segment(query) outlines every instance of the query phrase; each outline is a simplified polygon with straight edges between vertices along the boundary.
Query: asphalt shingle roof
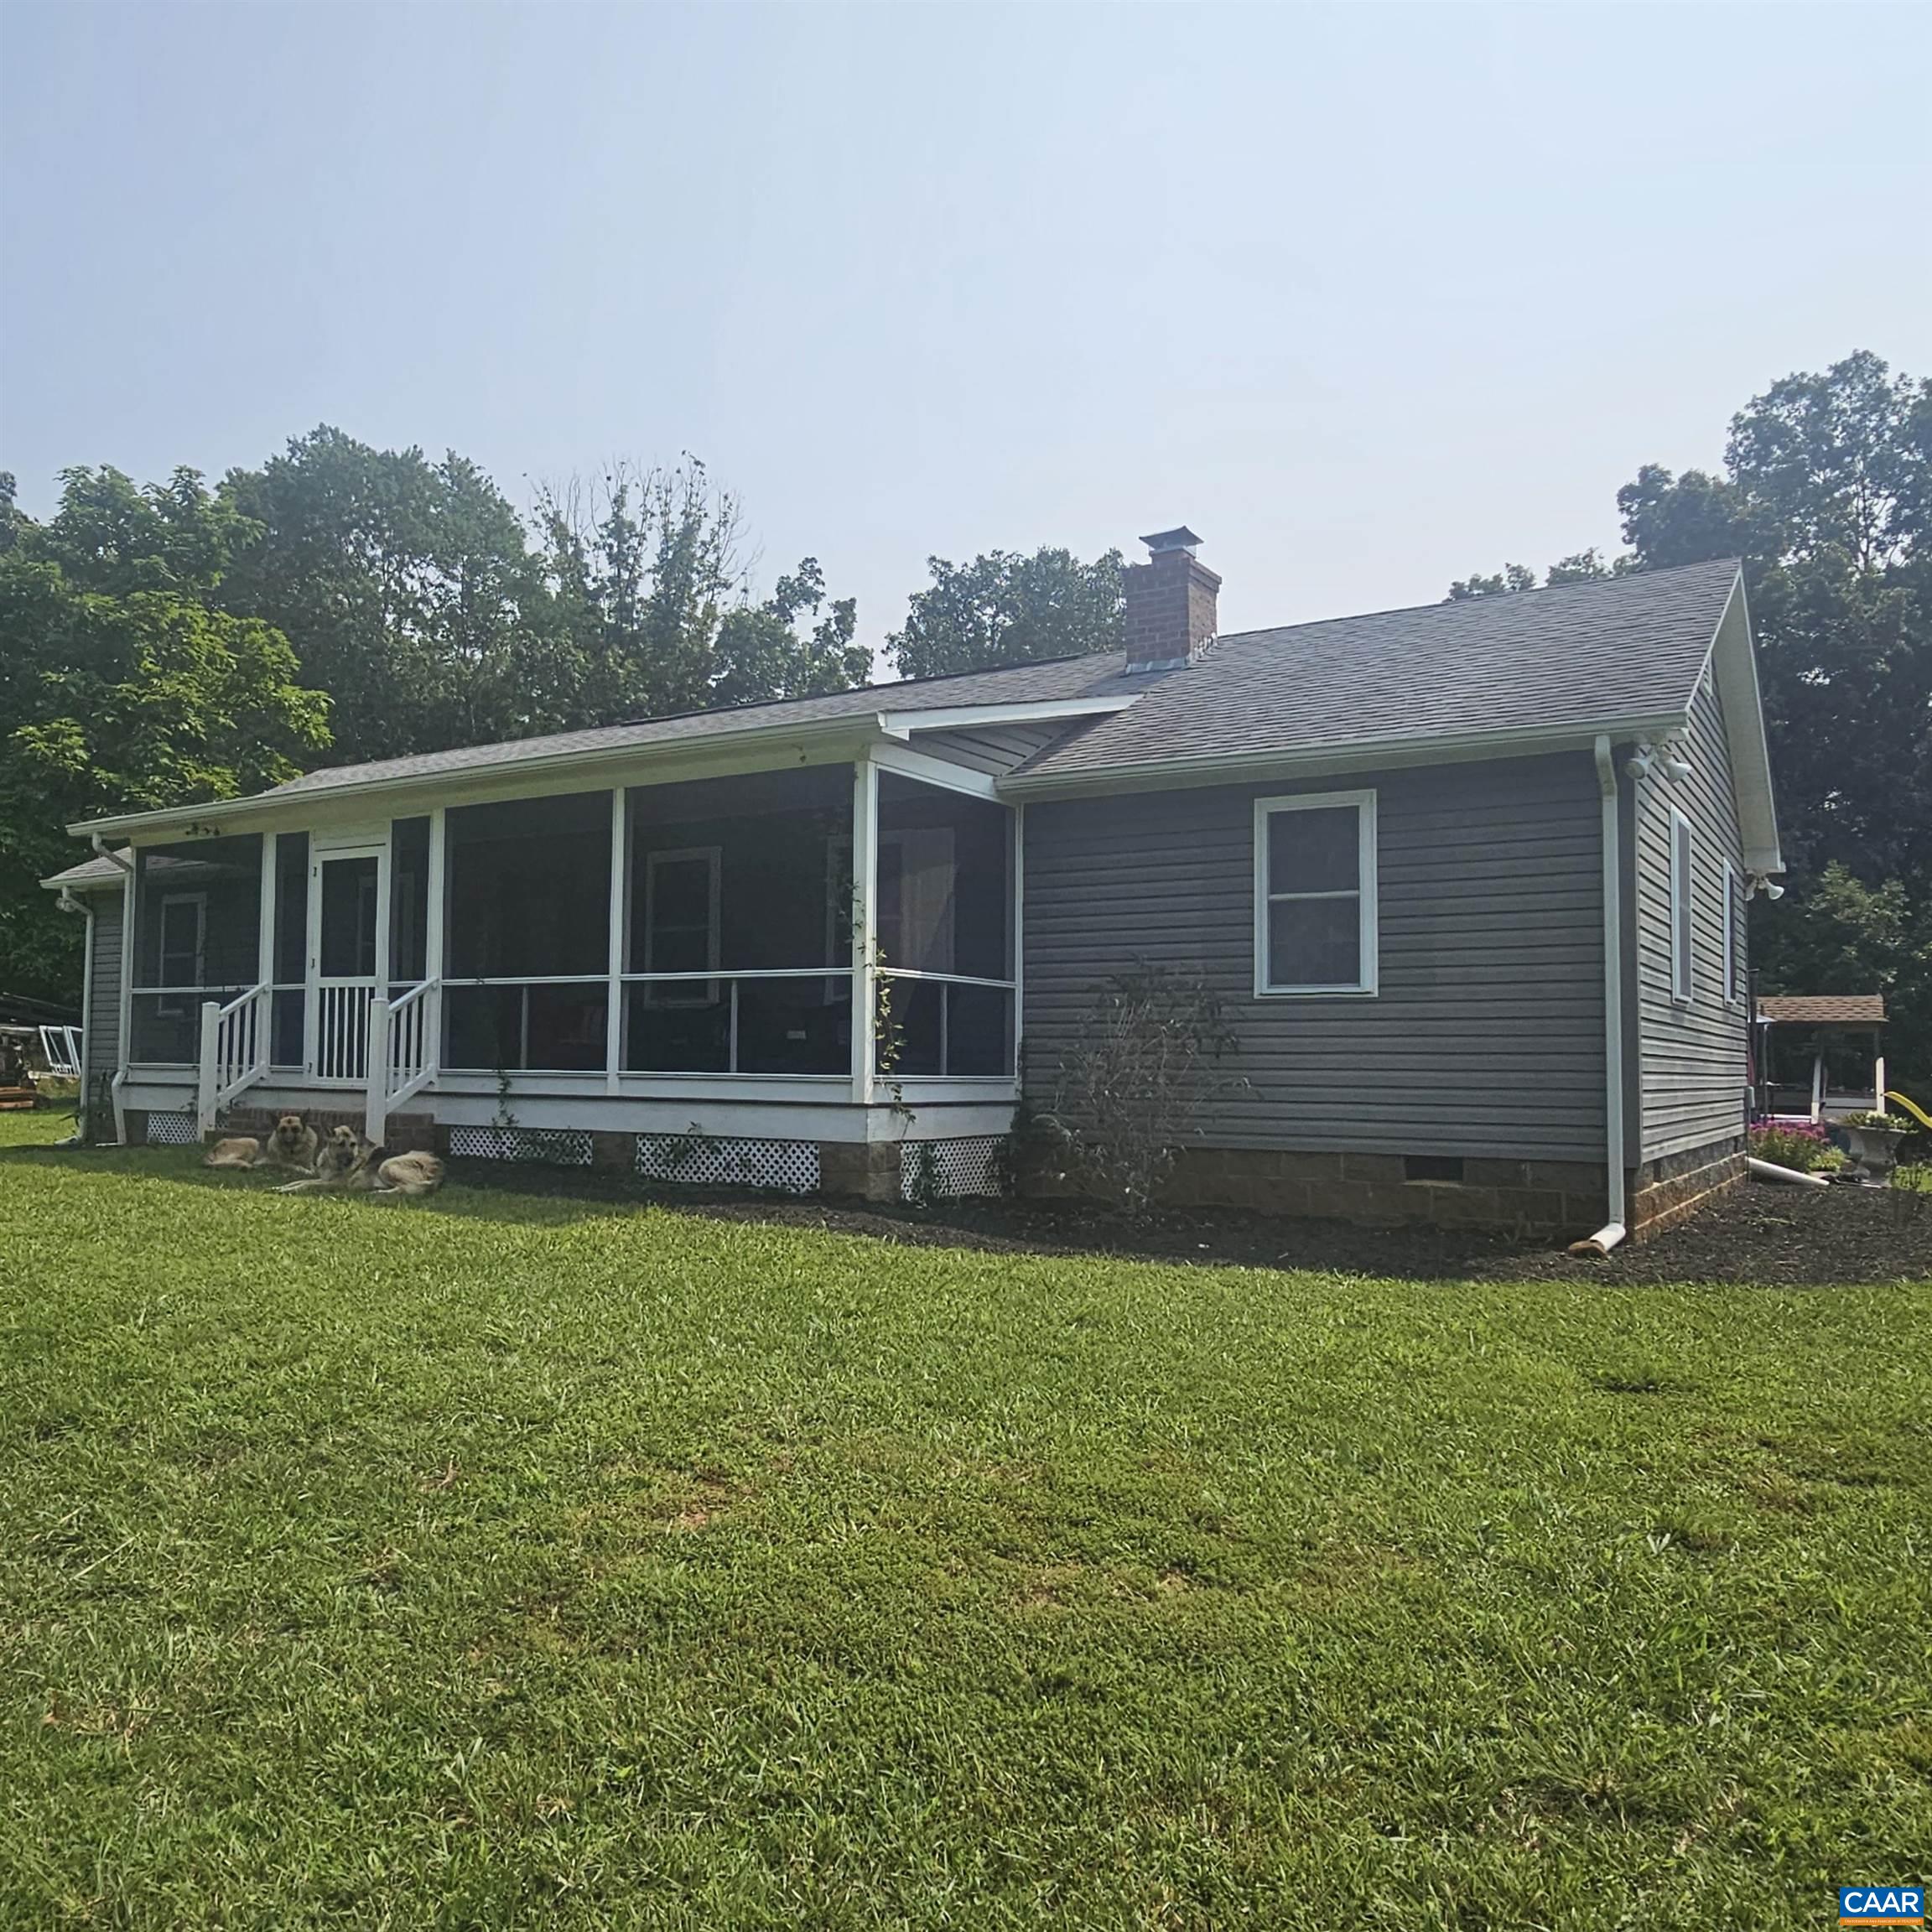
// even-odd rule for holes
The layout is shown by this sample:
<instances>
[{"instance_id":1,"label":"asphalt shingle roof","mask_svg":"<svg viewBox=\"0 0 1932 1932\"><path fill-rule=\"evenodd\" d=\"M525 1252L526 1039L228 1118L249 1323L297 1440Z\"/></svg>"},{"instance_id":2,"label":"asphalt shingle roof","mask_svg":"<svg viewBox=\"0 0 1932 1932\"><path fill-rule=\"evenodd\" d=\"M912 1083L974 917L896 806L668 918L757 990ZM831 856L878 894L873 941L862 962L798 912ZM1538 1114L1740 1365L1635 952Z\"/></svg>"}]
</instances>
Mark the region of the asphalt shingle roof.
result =
<instances>
[{"instance_id":1,"label":"asphalt shingle roof","mask_svg":"<svg viewBox=\"0 0 1932 1932\"><path fill-rule=\"evenodd\" d=\"M730 708L311 771L275 789L268 797L284 797L433 774L513 766L520 761L631 747L644 749L701 741L768 724L811 724L877 714L995 704L1043 702L1145 688L1145 679L1123 678L1121 653L1104 653L1010 667L993 671L874 686L830 695Z\"/></svg>"},{"instance_id":2,"label":"asphalt shingle roof","mask_svg":"<svg viewBox=\"0 0 1932 1932\"><path fill-rule=\"evenodd\" d=\"M1027 778L1097 775L1111 768L1410 741L1576 727L1687 709L1738 570L1727 559L1569 586L1405 609L1225 636L1197 662L1168 674L1130 709L1085 725L1038 753L1019 770Z\"/></svg>"},{"instance_id":3,"label":"asphalt shingle roof","mask_svg":"<svg viewBox=\"0 0 1932 1932\"><path fill-rule=\"evenodd\" d=\"M1814 1024L1836 1023L1875 1025L1885 1021L1883 995L1877 994L1846 995L1762 996L1757 1004L1759 1018L1782 1023Z\"/></svg>"}]
</instances>

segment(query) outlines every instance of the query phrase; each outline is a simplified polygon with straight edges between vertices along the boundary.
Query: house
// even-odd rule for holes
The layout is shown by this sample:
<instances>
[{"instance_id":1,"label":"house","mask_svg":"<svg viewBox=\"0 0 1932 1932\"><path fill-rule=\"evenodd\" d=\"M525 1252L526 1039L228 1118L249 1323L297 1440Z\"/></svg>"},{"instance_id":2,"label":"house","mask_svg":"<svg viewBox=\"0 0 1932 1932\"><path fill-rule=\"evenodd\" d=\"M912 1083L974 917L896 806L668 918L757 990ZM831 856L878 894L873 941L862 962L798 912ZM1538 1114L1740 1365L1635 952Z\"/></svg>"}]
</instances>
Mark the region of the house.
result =
<instances>
[{"instance_id":1,"label":"house","mask_svg":"<svg viewBox=\"0 0 1932 1932\"><path fill-rule=\"evenodd\" d=\"M1128 571L1125 651L319 771L257 797L75 825L97 856L47 882L89 916L86 1067L127 1140L180 1140L288 1107L365 1119L374 1137L631 1168L643 1174L896 1197L915 1172L947 1189L982 1186L1023 1097L1042 1103L1102 980L1143 960L1202 971L1223 999L1239 1047L1173 1178L1175 1199L1372 1218L1488 1222L1575 1235L1608 1223L1650 1229L1740 1174L1748 1084L1743 903L1781 865L1749 626L1737 565L1720 563L1218 637L1216 577L1179 528Z\"/></svg>"}]
</instances>

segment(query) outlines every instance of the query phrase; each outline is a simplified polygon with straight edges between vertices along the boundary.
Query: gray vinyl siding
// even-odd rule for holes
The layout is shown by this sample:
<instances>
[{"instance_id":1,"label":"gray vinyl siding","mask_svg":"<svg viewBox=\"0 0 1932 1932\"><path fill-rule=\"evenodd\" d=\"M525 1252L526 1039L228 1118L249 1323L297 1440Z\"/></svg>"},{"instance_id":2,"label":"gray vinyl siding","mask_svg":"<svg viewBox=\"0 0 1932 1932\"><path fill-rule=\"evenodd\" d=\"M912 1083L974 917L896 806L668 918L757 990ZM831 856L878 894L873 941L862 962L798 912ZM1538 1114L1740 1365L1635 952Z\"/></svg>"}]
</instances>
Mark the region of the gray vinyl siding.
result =
<instances>
[{"instance_id":1,"label":"gray vinyl siding","mask_svg":"<svg viewBox=\"0 0 1932 1932\"><path fill-rule=\"evenodd\" d=\"M87 901L94 912L90 1009L84 1016L85 1093L101 1074L113 1075L119 1065L121 988L123 953L123 896L117 890L89 893Z\"/></svg>"},{"instance_id":2,"label":"gray vinyl siding","mask_svg":"<svg viewBox=\"0 0 1932 1932\"><path fill-rule=\"evenodd\" d=\"M1065 726L984 726L971 730L915 733L913 748L988 775L1000 776L1012 771L1063 732Z\"/></svg>"},{"instance_id":3,"label":"gray vinyl siding","mask_svg":"<svg viewBox=\"0 0 1932 1932\"><path fill-rule=\"evenodd\" d=\"M1726 723L1713 679L1706 676L1693 706L1687 780L1653 777L1639 784L1634 812L1637 839L1635 924L1640 1158L1645 1161L1739 1134L1742 1130L1748 1024L1743 1004L1727 1002L1722 982L1724 859L1742 869L1742 843ZM1673 1000L1670 941L1670 826L1673 807L1685 814L1693 827L1692 1001L1682 1006ZM1746 936L1737 935L1741 970Z\"/></svg>"},{"instance_id":4,"label":"gray vinyl siding","mask_svg":"<svg viewBox=\"0 0 1932 1932\"><path fill-rule=\"evenodd\" d=\"M1509 1158L1601 1158L1604 1144L1600 812L1592 760L1581 754L1272 783L1028 802L1026 813L1025 1061L1028 1098L1048 1104L1060 1054L1076 1036L1099 981L1137 960L1202 971L1223 1003L1240 1048L1225 1070L1245 1077L1247 1089L1218 1098L1202 1127L1207 1145ZM1375 996L1254 996L1253 800L1263 797L1373 787L1378 794L1379 991Z\"/></svg>"}]
</instances>

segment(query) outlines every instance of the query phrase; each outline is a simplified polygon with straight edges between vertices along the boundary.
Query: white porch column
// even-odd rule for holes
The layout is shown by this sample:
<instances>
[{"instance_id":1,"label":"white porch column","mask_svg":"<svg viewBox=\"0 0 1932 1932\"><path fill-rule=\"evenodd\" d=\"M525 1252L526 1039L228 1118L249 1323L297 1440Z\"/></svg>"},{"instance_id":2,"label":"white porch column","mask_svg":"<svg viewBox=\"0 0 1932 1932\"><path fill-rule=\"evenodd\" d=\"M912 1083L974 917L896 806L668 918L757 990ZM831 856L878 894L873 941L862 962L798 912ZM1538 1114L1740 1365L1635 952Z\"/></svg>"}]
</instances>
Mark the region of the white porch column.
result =
<instances>
[{"instance_id":1,"label":"white porch column","mask_svg":"<svg viewBox=\"0 0 1932 1932\"><path fill-rule=\"evenodd\" d=\"M444 969L446 903L446 834L444 808L439 806L430 811L427 865L424 978L429 989L423 995L428 1010L424 1015L424 1064L431 1069L439 1067L443 1043L443 977Z\"/></svg>"},{"instance_id":2,"label":"white porch column","mask_svg":"<svg viewBox=\"0 0 1932 1932\"><path fill-rule=\"evenodd\" d=\"M626 790L620 785L611 794L610 853L607 968L609 978L605 1076L607 1093L620 1092L622 1056L624 990L621 978L626 961L626 919L628 869Z\"/></svg>"},{"instance_id":3,"label":"white porch column","mask_svg":"<svg viewBox=\"0 0 1932 1932\"><path fill-rule=\"evenodd\" d=\"M1815 1050L1812 1086L1811 1119L1815 1124L1821 1119L1824 1110L1826 1057L1824 1041L1821 1035Z\"/></svg>"},{"instance_id":4,"label":"white porch column","mask_svg":"<svg viewBox=\"0 0 1932 1932\"><path fill-rule=\"evenodd\" d=\"M1875 1069L1874 1073L1876 1093L1873 1106L1875 1111L1884 1112L1888 1089L1886 1074L1886 1065L1882 1042L1882 1036L1874 1035Z\"/></svg>"},{"instance_id":5,"label":"white porch column","mask_svg":"<svg viewBox=\"0 0 1932 1932\"><path fill-rule=\"evenodd\" d=\"M851 1062L852 1095L854 1104L869 1104L873 1098L877 978L875 966L878 771L867 750L861 751L855 763L852 835L852 1024Z\"/></svg>"}]
</instances>

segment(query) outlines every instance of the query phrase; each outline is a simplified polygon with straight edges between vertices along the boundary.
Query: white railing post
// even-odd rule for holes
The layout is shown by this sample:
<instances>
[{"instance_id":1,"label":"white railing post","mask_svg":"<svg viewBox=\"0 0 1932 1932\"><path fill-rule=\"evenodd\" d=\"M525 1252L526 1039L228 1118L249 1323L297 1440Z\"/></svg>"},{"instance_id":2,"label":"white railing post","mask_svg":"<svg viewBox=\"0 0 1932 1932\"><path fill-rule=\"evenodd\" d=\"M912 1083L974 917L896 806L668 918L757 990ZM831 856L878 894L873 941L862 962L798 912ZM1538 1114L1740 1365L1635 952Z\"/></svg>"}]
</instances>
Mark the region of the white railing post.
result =
<instances>
[{"instance_id":1,"label":"white railing post","mask_svg":"<svg viewBox=\"0 0 1932 1932\"><path fill-rule=\"evenodd\" d=\"M216 1125L216 1102L220 1023L220 1006L212 1000L201 1004L197 1096L198 1130L205 1136Z\"/></svg>"},{"instance_id":2,"label":"white railing post","mask_svg":"<svg viewBox=\"0 0 1932 1932\"><path fill-rule=\"evenodd\" d=\"M381 1145L387 1126L390 1078L389 1053L389 1000L380 991L371 999L368 1012L366 1097L365 1132L368 1140Z\"/></svg>"}]
</instances>

